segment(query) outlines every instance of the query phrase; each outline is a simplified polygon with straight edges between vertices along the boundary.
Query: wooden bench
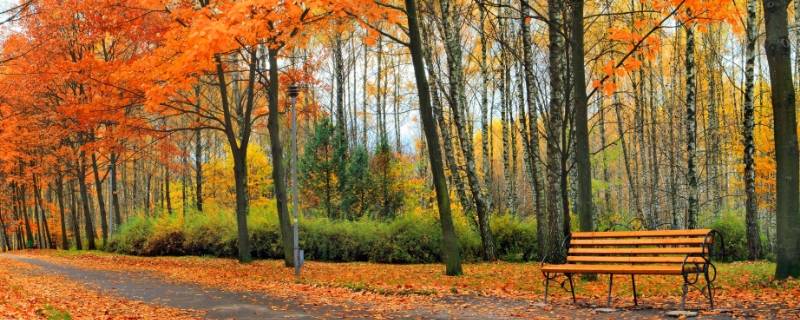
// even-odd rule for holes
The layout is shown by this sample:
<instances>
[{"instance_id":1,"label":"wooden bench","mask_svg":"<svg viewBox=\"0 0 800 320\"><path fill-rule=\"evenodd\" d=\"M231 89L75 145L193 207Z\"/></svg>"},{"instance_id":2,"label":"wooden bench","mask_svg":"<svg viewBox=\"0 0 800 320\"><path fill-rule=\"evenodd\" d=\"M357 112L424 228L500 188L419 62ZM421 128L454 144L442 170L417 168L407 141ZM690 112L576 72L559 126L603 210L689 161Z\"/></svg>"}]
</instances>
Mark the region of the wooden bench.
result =
<instances>
[{"instance_id":1,"label":"wooden bench","mask_svg":"<svg viewBox=\"0 0 800 320\"><path fill-rule=\"evenodd\" d=\"M710 229L697 229L691 230L627 231L613 232L574 232L565 241L567 252L566 264L542 264L541 270L545 278L545 304L547 300L549 282L561 274L568 278L561 284L564 289L568 279L573 300L576 303L574 288L573 274L609 274L608 299L607 305L611 306L611 295L614 275L631 275L634 304L638 305L635 280L635 275L668 275L683 276L683 293L681 301L681 309L685 309L686 296L690 285L695 287L701 275L705 278L705 287L697 287L709 301L712 309L714 308L713 293L713 283L716 278L716 269L711 260L711 251L716 237L722 237L719 233Z\"/></svg>"}]
</instances>

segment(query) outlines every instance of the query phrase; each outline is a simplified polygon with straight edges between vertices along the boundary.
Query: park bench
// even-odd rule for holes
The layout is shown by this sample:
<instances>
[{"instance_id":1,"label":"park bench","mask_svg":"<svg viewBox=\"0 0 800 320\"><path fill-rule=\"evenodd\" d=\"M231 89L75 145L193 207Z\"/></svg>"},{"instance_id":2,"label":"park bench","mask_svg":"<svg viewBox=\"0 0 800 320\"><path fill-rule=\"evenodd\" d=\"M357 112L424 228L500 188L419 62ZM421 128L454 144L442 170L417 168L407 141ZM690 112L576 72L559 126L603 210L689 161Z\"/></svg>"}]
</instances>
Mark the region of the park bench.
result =
<instances>
[{"instance_id":1,"label":"park bench","mask_svg":"<svg viewBox=\"0 0 800 320\"><path fill-rule=\"evenodd\" d=\"M722 249L721 234L711 229L688 230L585 232L573 232L565 241L567 252L566 264L542 264L541 269L545 279L545 304L547 300L549 283L559 275L564 275L567 279L560 284L565 289L568 280L573 301L576 302L574 289L573 274L609 274L608 297L608 305L610 305L614 275L631 275L634 305L638 305L635 279L635 275L669 275L682 276L683 280L681 309L685 309L686 296L690 286L697 287L708 300L712 309L714 308L713 293L713 283L716 278L716 268L711 261L711 251L716 237L720 238L719 244ZM705 286L701 287L696 286L701 276L705 278Z\"/></svg>"}]
</instances>

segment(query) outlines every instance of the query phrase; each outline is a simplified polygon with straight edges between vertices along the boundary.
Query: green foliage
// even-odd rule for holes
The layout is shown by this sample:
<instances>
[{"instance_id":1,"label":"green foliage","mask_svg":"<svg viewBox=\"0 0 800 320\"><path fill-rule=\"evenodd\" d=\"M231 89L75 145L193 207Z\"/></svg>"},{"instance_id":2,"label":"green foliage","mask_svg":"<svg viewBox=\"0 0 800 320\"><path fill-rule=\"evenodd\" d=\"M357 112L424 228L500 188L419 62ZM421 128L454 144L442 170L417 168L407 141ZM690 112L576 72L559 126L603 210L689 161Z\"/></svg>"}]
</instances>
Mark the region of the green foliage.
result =
<instances>
[{"instance_id":1,"label":"green foliage","mask_svg":"<svg viewBox=\"0 0 800 320\"><path fill-rule=\"evenodd\" d=\"M348 181L343 198L343 207L349 209L345 215L345 219L351 219L363 217L372 209L373 204L370 200L373 194L372 187L374 183L369 168L369 154L367 149L362 146L358 146L353 151L349 160L347 169Z\"/></svg>"},{"instance_id":2,"label":"green foliage","mask_svg":"<svg viewBox=\"0 0 800 320\"><path fill-rule=\"evenodd\" d=\"M307 139L303 153L298 165L304 205L312 212L320 212L325 216L332 219L345 219L352 220L367 216L375 218L388 219L397 215L404 203L407 185L402 181L404 165L388 144L384 143L380 144L372 157L364 146L358 146L348 151L346 142L341 137L342 131L331 122L330 118L324 118L314 124L313 131Z\"/></svg>"},{"instance_id":3,"label":"green foliage","mask_svg":"<svg viewBox=\"0 0 800 320\"><path fill-rule=\"evenodd\" d=\"M419 210L401 214L390 220L376 220L365 216L356 220L341 220L324 217L307 217L300 220L300 240L307 259L325 261L368 261L394 263L433 263L441 260L441 227L435 212ZM206 212L189 212L185 220L180 214L148 218L136 217L129 219L111 239L106 250L127 254L151 256L156 255L187 255L233 257L237 254L237 241L234 216L232 211L206 210ZM493 230L500 258L516 261L533 259L536 255L535 223L509 215L493 217ZM274 204L252 208L248 220L252 252L255 258L270 259L283 258L280 230ZM480 238L462 215L454 220L463 259L477 261L480 256Z\"/></svg>"},{"instance_id":4,"label":"green foliage","mask_svg":"<svg viewBox=\"0 0 800 320\"><path fill-rule=\"evenodd\" d=\"M46 305L44 309L39 311L40 315L44 316L48 320L72 320L72 316L67 312L59 309L50 305Z\"/></svg>"},{"instance_id":5,"label":"green foliage","mask_svg":"<svg viewBox=\"0 0 800 320\"><path fill-rule=\"evenodd\" d=\"M725 253L724 261L737 261L746 260L748 256L748 252L745 222L742 216L728 210L712 223L711 228L721 233L724 241ZM719 261L723 258L716 244L712 253L714 253L713 259Z\"/></svg>"},{"instance_id":6,"label":"green foliage","mask_svg":"<svg viewBox=\"0 0 800 320\"><path fill-rule=\"evenodd\" d=\"M388 224L386 233L382 234L372 251L372 260L377 262L396 263L430 263L440 261L442 241L441 229L435 219L430 215L403 215L395 219Z\"/></svg>"},{"instance_id":7,"label":"green foliage","mask_svg":"<svg viewBox=\"0 0 800 320\"><path fill-rule=\"evenodd\" d=\"M302 220L300 236L302 246L308 259L327 261L366 261L370 260L372 248L379 240L379 235L386 232L385 225L364 219L353 221L335 221L325 218L310 218Z\"/></svg>"},{"instance_id":8,"label":"green foliage","mask_svg":"<svg viewBox=\"0 0 800 320\"><path fill-rule=\"evenodd\" d=\"M493 217L491 224L492 234L494 239L498 257L502 260L511 261L530 261L536 258L536 222L532 219L527 220L508 214Z\"/></svg>"},{"instance_id":9,"label":"green foliage","mask_svg":"<svg viewBox=\"0 0 800 320\"><path fill-rule=\"evenodd\" d=\"M145 243L143 250L143 255L154 256L160 256L183 255L186 253L184 249L185 234L182 229L183 225L183 219L176 215L167 215L157 221L159 222L153 224L152 233Z\"/></svg>"},{"instance_id":10,"label":"green foliage","mask_svg":"<svg viewBox=\"0 0 800 320\"><path fill-rule=\"evenodd\" d=\"M120 230L112 236L109 240L106 250L114 252L120 252L137 255L145 255L145 244L151 236L153 231L153 225L151 220L140 216L135 216L128 219L125 223L121 225Z\"/></svg>"},{"instance_id":11,"label":"green foliage","mask_svg":"<svg viewBox=\"0 0 800 320\"><path fill-rule=\"evenodd\" d=\"M192 213L186 218L184 226L185 235L184 248L187 254L198 255L233 256L237 253L236 248L236 226L234 218L232 214L228 214L218 211L211 211L209 209L207 213L199 212Z\"/></svg>"},{"instance_id":12,"label":"green foliage","mask_svg":"<svg viewBox=\"0 0 800 320\"><path fill-rule=\"evenodd\" d=\"M334 217L339 208L337 204L339 199L337 175L336 174L337 164L334 158L334 147L332 137L335 129L329 118L324 118L315 124L312 135L307 139L303 155L299 160L300 184L302 186L304 203L312 207L322 206L327 217Z\"/></svg>"}]
</instances>

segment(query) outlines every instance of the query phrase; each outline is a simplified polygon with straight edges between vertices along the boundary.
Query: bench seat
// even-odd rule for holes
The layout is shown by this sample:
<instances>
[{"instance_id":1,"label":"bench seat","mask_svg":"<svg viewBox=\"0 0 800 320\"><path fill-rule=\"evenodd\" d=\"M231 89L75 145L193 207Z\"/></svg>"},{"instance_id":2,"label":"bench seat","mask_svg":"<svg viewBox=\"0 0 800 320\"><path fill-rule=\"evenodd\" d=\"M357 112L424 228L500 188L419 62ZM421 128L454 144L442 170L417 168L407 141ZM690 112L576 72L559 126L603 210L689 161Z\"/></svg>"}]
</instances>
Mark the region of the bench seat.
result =
<instances>
[{"instance_id":1,"label":"bench seat","mask_svg":"<svg viewBox=\"0 0 800 320\"><path fill-rule=\"evenodd\" d=\"M556 265L543 265L542 271L548 273L562 273L585 274L589 273L608 274L630 274L655 275L659 274L668 275L681 275L685 269L691 269L686 271L694 270L694 266L687 266L683 268L680 264L668 265L641 265L619 264L560 264Z\"/></svg>"}]
</instances>

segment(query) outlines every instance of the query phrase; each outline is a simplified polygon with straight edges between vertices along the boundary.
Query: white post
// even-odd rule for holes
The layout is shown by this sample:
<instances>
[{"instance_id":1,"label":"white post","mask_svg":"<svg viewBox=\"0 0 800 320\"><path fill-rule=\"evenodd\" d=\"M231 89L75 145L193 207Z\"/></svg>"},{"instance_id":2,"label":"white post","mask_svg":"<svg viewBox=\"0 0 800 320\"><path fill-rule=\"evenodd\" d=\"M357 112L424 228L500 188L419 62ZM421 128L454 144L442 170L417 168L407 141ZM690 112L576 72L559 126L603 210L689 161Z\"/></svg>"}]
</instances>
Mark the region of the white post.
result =
<instances>
[{"instance_id":1,"label":"white post","mask_svg":"<svg viewBox=\"0 0 800 320\"><path fill-rule=\"evenodd\" d=\"M113 195L112 184L111 182L112 176L110 175L108 177L108 202L107 200L108 208L110 225L109 227L110 233L112 236L115 230L114 211L114 207L112 203ZM114 174L116 172L112 172L112 166L109 162L109 174Z\"/></svg>"},{"instance_id":2,"label":"white post","mask_svg":"<svg viewBox=\"0 0 800 320\"><path fill-rule=\"evenodd\" d=\"M294 85L291 85L289 89L290 104L292 109L291 118L291 122L292 126L291 131L291 150L292 150L290 178L291 178L292 190L293 236L293 253L294 259L295 275L299 277L301 270L301 265L303 262L301 258L301 251L299 247L299 212L297 180L298 151L297 142L297 116L296 105L298 92L298 88Z\"/></svg>"}]
</instances>

